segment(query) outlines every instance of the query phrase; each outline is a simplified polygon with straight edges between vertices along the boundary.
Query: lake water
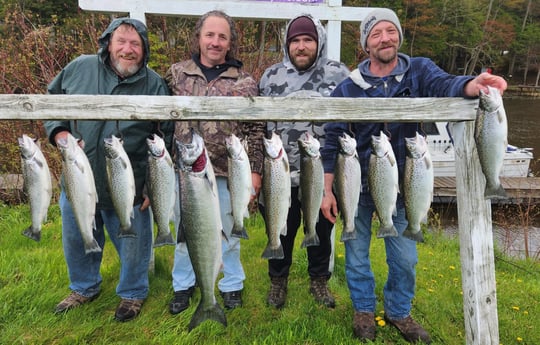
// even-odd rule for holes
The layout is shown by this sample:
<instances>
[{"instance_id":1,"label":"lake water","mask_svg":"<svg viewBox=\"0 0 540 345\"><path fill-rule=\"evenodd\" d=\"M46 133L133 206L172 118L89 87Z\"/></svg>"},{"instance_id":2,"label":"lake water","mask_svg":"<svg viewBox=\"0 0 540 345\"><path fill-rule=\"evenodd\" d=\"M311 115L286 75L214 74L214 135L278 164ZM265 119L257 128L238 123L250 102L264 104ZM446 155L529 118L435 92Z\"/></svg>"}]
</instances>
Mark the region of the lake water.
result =
<instances>
[{"instance_id":1,"label":"lake water","mask_svg":"<svg viewBox=\"0 0 540 345\"><path fill-rule=\"evenodd\" d=\"M508 121L508 142L513 145L520 147L528 147L533 148L534 159L531 163L531 170L535 176L540 176L540 166L539 162L540 156L540 99L504 98L504 103Z\"/></svg>"}]
</instances>

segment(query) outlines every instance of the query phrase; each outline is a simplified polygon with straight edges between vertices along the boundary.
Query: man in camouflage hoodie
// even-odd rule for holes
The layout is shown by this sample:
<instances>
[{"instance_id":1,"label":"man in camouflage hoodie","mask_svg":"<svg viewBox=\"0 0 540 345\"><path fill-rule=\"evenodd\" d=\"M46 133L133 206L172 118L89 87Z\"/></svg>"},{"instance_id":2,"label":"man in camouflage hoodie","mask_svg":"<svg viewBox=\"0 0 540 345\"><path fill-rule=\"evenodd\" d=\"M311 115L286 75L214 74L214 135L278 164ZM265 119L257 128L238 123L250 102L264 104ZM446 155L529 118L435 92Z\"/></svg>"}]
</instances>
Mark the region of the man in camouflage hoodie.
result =
<instances>
[{"instance_id":1,"label":"man in camouflage hoodie","mask_svg":"<svg viewBox=\"0 0 540 345\"><path fill-rule=\"evenodd\" d=\"M282 61L266 69L259 84L261 96L280 96L327 97L339 83L349 75L349 70L344 64L326 58L326 33L320 21L307 14L297 16L288 22L285 35L284 57ZM266 129L270 131L276 129L281 136L290 163L291 177L291 202L287 222L287 234L281 237L285 257L281 259L269 259L269 273L271 285L267 300L268 304L280 309L286 301L288 275L291 266L294 241L301 222L301 204L298 198L299 193L300 156L297 141L304 132L308 132L324 144L324 132L322 123L304 122L269 122ZM320 242L320 246L307 246L308 262L308 271L311 280L310 291L318 302L331 308L335 307L335 301L327 287L327 282L331 275L329 265L332 248L331 236L333 225L320 214L316 229ZM264 215L264 205L260 205L262 215Z\"/></svg>"},{"instance_id":2,"label":"man in camouflage hoodie","mask_svg":"<svg viewBox=\"0 0 540 345\"><path fill-rule=\"evenodd\" d=\"M256 96L258 92L257 84L254 78L242 69L242 62L234 58L239 40L232 18L220 11L212 11L203 15L197 22L192 40L192 58L172 65L166 74L165 79L174 95L183 96ZM228 167L225 140L232 133L241 138L248 138L248 154L251 166L253 186L256 194L260 190L263 159L263 139L265 132L265 122L213 121L177 121L175 125L175 139L185 142L191 137L191 128L195 129L203 138L213 166L218 188L221 218L224 232L228 238L222 242L223 278L217 283L224 300L225 308L232 309L242 305L241 295L245 275L240 259L240 239L231 235L233 224L230 196L227 186ZM196 279L190 259L186 243L177 243L172 274L173 281L174 297L169 306L170 312L175 315L188 308L190 299L193 293Z\"/></svg>"}]
</instances>

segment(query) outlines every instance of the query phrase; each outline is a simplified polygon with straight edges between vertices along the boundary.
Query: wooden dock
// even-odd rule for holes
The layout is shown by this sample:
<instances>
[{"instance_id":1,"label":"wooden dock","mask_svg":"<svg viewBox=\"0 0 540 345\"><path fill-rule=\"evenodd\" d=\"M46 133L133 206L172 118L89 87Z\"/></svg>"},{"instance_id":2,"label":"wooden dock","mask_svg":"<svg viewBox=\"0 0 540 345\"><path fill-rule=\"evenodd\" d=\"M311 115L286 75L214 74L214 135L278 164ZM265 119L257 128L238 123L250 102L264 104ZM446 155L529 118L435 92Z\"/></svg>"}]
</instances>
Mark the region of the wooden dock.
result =
<instances>
[{"instance_id":1,"label":"wooden dock","mask_svg":"<svg viewBox=\"0 0 540 345\"><path fill-rule=\"evenodd\" d=\"M540 203L540 177L501 177L501 182L509 198L505 200L493 200L493 202L522 203ZM456 184L455 177L435 177L434 182L434 198L433 202L439 203L456 202Z\"/></svg>"}]
</instances>

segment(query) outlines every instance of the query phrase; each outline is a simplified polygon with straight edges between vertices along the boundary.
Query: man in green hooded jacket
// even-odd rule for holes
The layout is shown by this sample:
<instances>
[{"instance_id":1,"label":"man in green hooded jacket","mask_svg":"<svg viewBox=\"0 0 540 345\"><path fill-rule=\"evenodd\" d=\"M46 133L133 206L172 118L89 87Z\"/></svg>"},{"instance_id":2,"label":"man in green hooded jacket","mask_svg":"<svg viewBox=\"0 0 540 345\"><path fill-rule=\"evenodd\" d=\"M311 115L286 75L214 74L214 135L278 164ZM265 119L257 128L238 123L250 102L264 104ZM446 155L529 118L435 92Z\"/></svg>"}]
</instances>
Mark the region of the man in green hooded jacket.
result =
<instances>
[{"instance_id":1,"label":"man in green hooded jacket","mask_svg":"<svg viewBox=\"0 0 540 345\"><path fill-rule=\"evenodd\" d=\"M117 321L127 321L137 317L149 290L148 271L152 248L152 220L143 191L146 179L147 153L146 139L150 134L162 132L170 146L173 128L172 123L162 123L158 126L153 121L104 121L84 120L67 121L58 120L44 122L50 142L55 145L70 133L79 138L92 168L98 197L96 206L94 238L102 249L105 243L105 227L120 259L120 276L116 291L121 300L115 314ZM161 77L147 66L150 53L146 26L140 21L129 18L116 18L99 38L99 50L97 54L80 56L69 63L48 86L48 93L53 94L136 95L169 95L168 87ZM59 201L62 217L62 242L69 275L71 293L56 306L56 312L61 313L95 299L100 294L102 251L85 254L83 240L76 222L73 210L63 186ZM104 152L104 139L118 134L122 135L125 149L133 169L136 191L133 206L132 230L136 233L134 237L119 237L120 224L107 188L106 159Z\"/></svg>"}]
</instances>

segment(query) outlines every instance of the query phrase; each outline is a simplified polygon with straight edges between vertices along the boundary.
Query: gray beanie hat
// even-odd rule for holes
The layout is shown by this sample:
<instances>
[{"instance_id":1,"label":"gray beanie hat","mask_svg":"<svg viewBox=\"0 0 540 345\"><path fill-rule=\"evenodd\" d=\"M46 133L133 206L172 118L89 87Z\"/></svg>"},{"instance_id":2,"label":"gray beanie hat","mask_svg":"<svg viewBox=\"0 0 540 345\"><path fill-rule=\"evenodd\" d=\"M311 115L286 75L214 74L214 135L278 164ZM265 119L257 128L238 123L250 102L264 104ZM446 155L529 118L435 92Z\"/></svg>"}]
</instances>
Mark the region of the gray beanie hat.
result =
<instances>
[{"instance_id":1,"label":"gray beanie hat","mask_svg":"<svg viewBox=\"0 0 540 345\"><path fill-rule=\"evenodd\" d=\"M399 20L395 12L389 9L385 8L376 8L369 13L360 24L361 44L364 51L366 51L366 42L370 32L374 26L378 23L382 21L387 21L393 23L396 27L399 33L399 49L403 41L403 36L402 31Z\"/></svg>"}]
</instances>

